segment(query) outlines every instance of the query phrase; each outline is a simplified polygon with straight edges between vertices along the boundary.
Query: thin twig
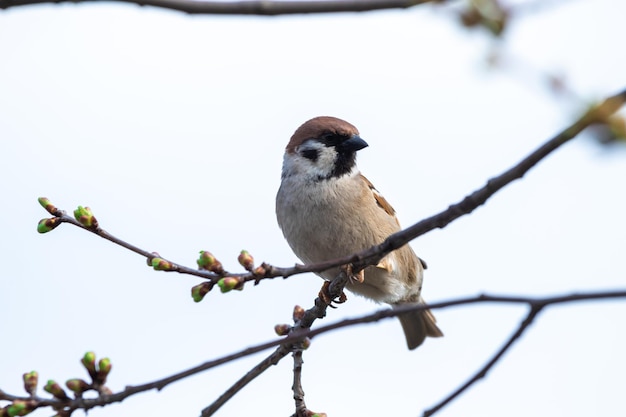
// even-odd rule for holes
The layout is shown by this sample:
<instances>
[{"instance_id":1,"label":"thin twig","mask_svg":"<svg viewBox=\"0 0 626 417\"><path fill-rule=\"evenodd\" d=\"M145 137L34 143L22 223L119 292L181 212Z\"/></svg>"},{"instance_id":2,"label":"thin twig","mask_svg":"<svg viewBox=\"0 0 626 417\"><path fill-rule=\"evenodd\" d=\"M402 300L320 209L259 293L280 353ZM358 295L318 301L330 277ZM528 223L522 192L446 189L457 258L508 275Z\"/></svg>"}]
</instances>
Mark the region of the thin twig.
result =
<instances>
[{"instance_id":1,"label":"thin twig","mask_svg":"<svg viewBox=\"0 0 626 417\"><path fill-rule=\"evenodd\" d=\"M273 353L258 364L249 371L211 404L202 410L201 417L207 417L212 416L215 412L242 389L250 382L258 376L267 370L270 366L275 365L291 351L286 345L280 345Z\"/></svg>"},{"instance_id":2,"label":"thin twig","mask_svg":"<svg viewBox=\"0 0 626 417\"><path fill-rule=\"evenodd\" d=\"M234 1L227 2L186 0L114 0L117 1L136 4L142 6L151 6L184 12L190 14L239 15L273 16L282 15L351 12L362 12L379 10L408 8L425 3L444 0L337 0L315 1ZM0 0L0 9L5 9L11 7L47 3L57 3L70 2L75 3L100 2L104 0Z\"/></svg>"},{"instance_id":3,"label":"thin twig","mask_svg":"<svg viewBox=\"0 0 626 417\"><path fill-rule=\"evenodd\" d=\"M406 312L416 310L430 309L435 310L455 306L468 305L480 303L495 303L526 304L543 308L557 304L564 304L574 302L626 298L626 289L610 291L566 294L541 298L493 295L482 295L474 297L466 297L425 305L404 306L400 308L381 310L365 316L353 319L348 319L311 330L303 330L283 338L256 345L204 363L189 369L149 383L135 386L128 386L120 392L91 399L78 399L66 401L51 399L24 397L12 395L0 390L0 400L6 400L13 401L17 400L26 401L34 400L37 404L37 408L48 406L59 408L88 410L92 408L122 401L132 395L154 389L159 390L172 383L215 367L262 351L275 346L291 344L300 341L305 337L313 338L315 336L342 328L359 324L370 323L397 316ZM493 366L511 346L512 342L507 344L497 354L493 363L489 362L489 367Z\"/></svg>"},{"instance_id":4,"label":"thin twig","mask_svg":"<svg viewBox=\"0 0 626 417\"><path fill-rule=\"evenodd\" d=\"M387 254L423 234L436 228L442 228L456 219L471 212L484 203L495 193L513 181L521 177L540 161L556 149L576 136L586 127L595 123L602 123L626 102L626 89L592 108L568 128L551 139L516 165L499 176L488 181L486 185L444 211L417 223L407 229L390 236L381 244L347 257L313 265L278 268L264 264L264 273L262 277L252 273L239 275L257 282L262 278L285 277L305 272L319 272L338 266L352 264L355 270L375 264ZM318 297L315 301L315 305L295 327L291 334L283 339L262 344L234 353L151 383L127 388L121 392L92 399L79 399L62 402L55 400L43 400L37 403L37 407L50 406L68 410L91 408L121 401L131 395L153 389L160 389L171 383L197 373L277 345L288 346L305 338L350 325L376 321L412 310L441 308L456 305L490 301L495 302L524 303L534 306L592 299L626 297L626 291L600 293L576 294L540 300L520 297L503 297L483 296L450 301L428 306L409 306L392 310L383 310L367 316L348 320L311 330L310 326L315 319L324 317L329 304ZM517 332L482 370L437 407L442 407L482 377L491 368L526 329L528 325L519 327ZM150 259L155 255L118 239L99 228L87 228L64 213L52 213L63 221L87 230ZM345 285L348 276L344 270L329 287L331 301L340 295ZM172 264L178 272L201 276L212 280L220 276ZM247 383L261 372L254 372L239 380ZM0 399L13 400L17 398L0 391ZM538 311L528 319L529 325ZM433 409L426 412L433 413L437 410Z\"/></svg>"},{"instance_id":5,"label":"thin twig","mask_svg":"<svg viewBox=\"0 0 626 417\"><path fill-rule=\"evenodd\" d=\"M405 229L390 236L382 243L352 256L348 262L352 263L357 270L368 265L375 265L387 254L426 233L437 228L443 228L458 218L471 212L483 204L497 192L512 182L522 177L539 162L555 150L575 137L584 129L594 123L604 123L608 117L618 111L626 101L626 88L617 94L609 97L599 104L590 109L571 125L546 142L514 166L498 176L488 180L486 184L446 210L425 219Z\"/></svg>"},{"instance_id":6,"label":"thin twig","mask_svg":"<svg viewBox=\"0 0 626 417\"><path fill-rule=\"evenodd\" d=\"M304 312L301 318L297 319L294 316L295 324L290 330L288 336L274 353L257 365L243 377L235 383L211 404L202 411L202 417L210 417L223 405L251 381L260 375L272 365L276 364L290 352L295 351L302 350L301 342L316 319L324 317L330 304L320 297L317 297L314 302L314 307ZM328 295L331 300L340 297L348 280L347 274L344 269L328 286Z\"/></svg>"},{"instance_id":7,"label":"thin twig","mask_svg":"<svg viewBox=\"0 0 626 417\"><path fill-rule=\"evenodd\" d=\"M292 386L293 396L295 403L295 417L304 417L307 410L306 405L304 399L304 392L301 379L302 374L303 358L303 352L300 348L292 353L294 362L293 371L293 382Z\"/></svg>"},{"instance_id":8,"label":"thin twig","mask_svg":"<svg viewBox=\"0 0 626 417\"><path fill-rule=\"evenodd\" d=\"M295 275L308 272L320 272L351 263L356 271L370 265L375 265L386 255L422 235L437 228L443 228L459 217L470 213L483 204L496 193L512 182L522 177L539 162L555 150L575 137L587 127L595 123L602 123L610 116L619 110L626 100L626 89L615 95L609 97L599 104L590 109L571 125L546 142L514 166L503 173L489 180L486 184L447 209L390 236L380 244L354 254L320 263L283 268L262 263L262 273L220 274L185 267L169 261L172 266L171 271L202 277L215 283L226 274L237 277L246 282L251 281L257 283L261 280L282 277L286 278ZM141 255L149 260L155 257L154 253L143 250L120 239L99 228L88 228L59 210L61 220L91 232Z\"/></svg>"},{"instance_id":9,"label":"thin twig","mask_svg":"<svg viewBox=\"0 0 626 417\"><path fill-rule=\"evenodd\" d=\"M459 396L475 383L486 376L489 371L521 336L528 328L545 305L537 304L539 305L533 305L525 318L520 324L515 332L494 355L490 360L469 379L457 389L430 409L425 410L422 417L429 417L433 415Z\"/></svg>"}]
</instances>

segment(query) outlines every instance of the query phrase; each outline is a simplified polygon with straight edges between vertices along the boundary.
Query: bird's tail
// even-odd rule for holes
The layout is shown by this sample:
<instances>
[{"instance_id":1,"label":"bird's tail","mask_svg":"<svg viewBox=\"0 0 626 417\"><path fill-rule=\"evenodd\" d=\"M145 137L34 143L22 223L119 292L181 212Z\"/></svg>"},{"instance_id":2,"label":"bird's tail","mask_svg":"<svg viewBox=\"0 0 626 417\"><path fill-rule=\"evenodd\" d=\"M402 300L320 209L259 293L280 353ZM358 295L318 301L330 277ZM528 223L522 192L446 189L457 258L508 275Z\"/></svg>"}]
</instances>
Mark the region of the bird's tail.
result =
<instances>
[{"instance_id":1,"label":"bird's tail","mask_svg":"<svg viewBox=\"0 0 626 417\"><path fill-rule=\"evenodd\" d=\"M408 347L411 350L415 349L423 343L426 337L442 337L443 334L436 324L436 320L433 314L430 310L426 309L411 312L403 314L398 317L402 326L406 339ZM417 304L424 304L424 301L421 296ZM404 303L396 305L396 307L405 306L408 304Z\"/></svg>"}]
</instances>

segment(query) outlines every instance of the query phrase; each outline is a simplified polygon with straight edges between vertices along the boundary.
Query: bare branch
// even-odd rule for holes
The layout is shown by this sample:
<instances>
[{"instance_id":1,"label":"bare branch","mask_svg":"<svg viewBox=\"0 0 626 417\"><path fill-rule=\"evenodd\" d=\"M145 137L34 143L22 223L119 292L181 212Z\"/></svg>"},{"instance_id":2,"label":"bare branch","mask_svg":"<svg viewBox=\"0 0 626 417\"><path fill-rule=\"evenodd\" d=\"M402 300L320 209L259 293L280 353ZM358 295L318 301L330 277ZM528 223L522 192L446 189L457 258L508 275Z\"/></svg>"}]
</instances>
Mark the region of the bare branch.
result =
<instances>
[{"instance_id":1,"label":"bare branch","mask_svg":"<svg viewBox=\"0 0 626 417\"><path fill-rule=\"evenodd\" d=\"M357 253L336 259L309 265L297 265L289 268L275 267L265 263L251 272L232 274L225 271L219 274L208 271L203 271L187 267L168 261L168 271L192 275L207 279L215 284L226 275L236 277L243 282L254 281L256 285L260 280L281 277L286 278L293 275L309 272L320 272L339 266L352 264L355 272L368 266L377 264L383 257L414 239L436 228L443 228L456 219L470 213L483 204L493 195L512 182L522 177L539 162L555 150L575 137L588 126L595 124L605 124L607 119L620 109L626 100L626 89L606 99L598 105L592 107L571 125L542 145L517 164L503 173L491 179L482 187L467 196L459 202L450 206L445 210L390 236L380 244ZM144 250L122 240L105 231L98 226L88 227L54 207L51 213L61 222L69 223L95 234L145 257L150 262L157 254Z\"/></svg>"},{"instance_id":2,"label":"bare branch","mask_svg":"<svg viewBox=\"0 0 626 417\"><path fill-rule=\"evenodd\" d=\"M132 395L154 389L159 390L172 383L223 364L254 354L275 346L287 346L301 341L306 337L312 338L318 335L342 328L359 324L376 322L388 318L395 317L409 311L425 309L439 309L448 307L481 303L492 303L527 304L532 310L517 330L487 364L456 392L452 398L447 398L431 410L425 411L431 415L483 377L502 357L505 353L530 325L537 314L545 307L557 304L586 301L626 298L626 289L611 291L567 294L543 298L491 295L484 295L455 299L427 305L418 305L404 306L400 308L383 310L358 318L348 319L312 330L303 330L295 331L286 337L256 345L204 363L189 369L149 383L135 386L128 386L120 392L91 399L77 399L64 401L34 397L22 397L8 394L0 389L0 400L17 401L34 401L37 408L49 406L60 409L81 409L88 410L95 407L122 401Z\"/></svg>"},{"instance_id":3,"label":"bare branch","mask_svg":"<svg viewBox=\"0 0 626 417\"><path fill-rule=\"evenodd\" d=\"M606 119L620 109L626 101L626 89L606 99L598 105L591 108L570 126L546 142L514 166L498 176L488 180L486 184L446 210L425 219L405 229L390 236L379 245L353 255L334 262L335 266L350 263L354 265L357 270L366 266L377 264L384 256L414 239L436 228L443 228L456 219L471 212L483 204L497 192L512 182L524 176L529 170L555 150L575 137L588 126L598 123L605 123Z\"/></svg>"},{"instance_id":4,"label":"bare branch","mask_svg":"<svg viewBox=\"0 0 626 417\"><path fill-rule=\"evenodd\" d=\"M275 365L290 352L289 346L283 344L269 356L259 363L242 377L209 406L202 410L201 417L207 417L212 416L215 412L249 383L258 376L267 370L270 366Z\"/></svg>"},{"instance_id":5,"label":"bare branch","mask_svg":"<svg viewBox=\"0 0 626 417\"><path fill-rule=\"evenodd\" d=\"M529 315L507 342L479 372L452 394L430 410L425 411L425 416L431 415L451 401L484 376L523 333L542 309L547 305L567 302L596 299L626 297L626 291L580 294L539 299L519 297L483 296L454 300L431 305L407 306L391 310L384 310L360 318L347 320L311 330L310 326L318 318L324 317L330 301L340 297L349 275L343 268L341 273L325 290L325 296L316 298L315 304L296 324L286 338L261 344L205 363L163 379L137 386L130 386L121 392L92 399L79 399L66 401L26 398L25 400L38 402L36 407L50 406L70 410L81 408L87 410L94 407L121 401L131 395L153 389L160 389L173 382L214 367L276 346L281 346L276 352L242 378L203 412L203 416L209 416L244 386L270 366L273 360L279 360L305 337L311 337L336 329L357 324L372 322L399 315L411 310L444 308L449 306L482 302L526 303L532 307ZM486 185L440 213L423 220L402 231L390 236L381 244L347 257L311 265L297 265L291 268L279 268L266 264L261 265L261 272L255 271L236 275L244 281L259 281L264 278L285 277L305 272L319 272L342 265L353 266L355 271L376 263L386 255L417 237L436 228L442 228L459 217L469 213L487 201L490 197L513 181L521 177L540 161L556 149L576 136L585 128L593 124L602 124L626 102L626 89L590 109L569 127L545 143L513 167L502 174L489 180ZM47 202L44 206L55 218L41 221L58 219L89 231L152 260L156 255L127 243L102 230L95 221L89 226L68 216ZM167 270L204 277L214 282L225 274L200 271L170 263ZM21 399L0 391L0 399L11 400ZM52 230L56 224L45 224L42 230Z\"/></svg>"},{"instance_id":6,"label":"bare branch","mask_svg":"<svg viewBox=\"0 0 626 417\"><path fill-rule=\"evenodd\" d=\"M184 12L190 14L239 15L249 15L268 16L300 14L351 12L361 12L390 9L403 9L430 2L441 2L446 0L337 0L315 1L232 1L228 2L185 0L110 0L136 4L140 6L151 6ZM104 0L0 0L0 9L5 9L11 7L47 3L59 3L70 2L75 3L100 2Z\"/></svg>"},{"instance_id":7,"label":"bare branch","mask_svg":"<svg viewBox=\"0 0 626 417\"><path fill-rule=\"evenodd\" d=\"M295 312L301 308L298 305L294 310L294 318L295 324L289 331L288 336L274 353L257 365L228 389L216 400L202 411L202 417L208 417L212 415L231 398L250 382L255 378L268 369L270 365L275 365L291 351L297 352L302 350L302 343L312 325L316 319L325 317L327 308L331 306L330 301L340 297L344 288L348 281L348 276L343 269L340 274L329 284L325 283L322 291L327 291L326 297L319 297L315 299L313 307L301 314ZM294 367L294 379L296 371ZM296 395L294 387L294 396Z\"/></svg>"},{"instance_id":8,"label":"bare branch","mask_svg":"<svg viewBox=\"0 0 626 417\"><path fill-rule=\"evenodd\" d=\"M293 368L293 375L294 375L292 387L293 395L295 402L295 412L294 417L304 417L307 410L306 405L304 399L304 392L301 379L302 374L303 358L303 350L296 350L293 354L294 365Z\"/></svg>"},{"instance_id":9,"label":"bare branch","mask_svg":"<svg viewBox=\"0 0 626 417\"><path fill-rule=\"evenodd\" d=\"M546 306L573 302L597 300L616 298L626 298L626 290L617 290L604 292L572 294L541 298L533 298L509 296L501 296L481 295L477 297L445 301L429 305L405 306L391 310L382 310L369 315L354 319L348 319L310 331L307 336L312 337L318 334L357 324L375 322L384 318L393 317L408 311L428 309L432 310L454 306L486 302L507 303L521 303L530 305L530 310L517 329L494 355L466 382L436 405L429 409L424 411L423 417L428 417L433 415L459 396L474 384L486 376L487 374L529 327L537 316Z\"/></svg>"},{"instance_id":10,"label":"bare branch","mask_svg":"<svg viewBox=\"0 0 626 417\"><path fill-rule=\"evenodd\" d=\"M475 383L486 376L488 372L521 336L534 320L545 305L538 304L540 305L533 305L525 318L520 324L515 332L483 367L475 373L475 375L444 399L431 408L424 411L423 417L429 417L433 415L459 396Z\"/></svg>"}]
</instances>

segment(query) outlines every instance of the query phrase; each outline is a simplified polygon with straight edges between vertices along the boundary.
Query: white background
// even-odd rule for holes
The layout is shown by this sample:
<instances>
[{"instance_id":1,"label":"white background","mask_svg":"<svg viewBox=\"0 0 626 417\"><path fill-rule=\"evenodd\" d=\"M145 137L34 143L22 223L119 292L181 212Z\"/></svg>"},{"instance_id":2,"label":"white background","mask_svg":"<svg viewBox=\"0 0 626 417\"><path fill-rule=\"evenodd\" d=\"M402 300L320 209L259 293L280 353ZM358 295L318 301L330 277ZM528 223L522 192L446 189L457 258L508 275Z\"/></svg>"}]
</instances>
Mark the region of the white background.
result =
<instances>
[{"instance_id":1,"label":"white background","mask_svg":"<svg viewBox=\"0 0 626 417\"><path fill-rule=\"evenodd\" d=\"M421 6L405 11L272 18L191 16L176 12L116 3L45 5L14 8L0 12L0 190L2 196L0 302L0 389L20 395L22 373L37 369L42 381L86 376L78 360L88 349L112 359L111 389L147 382L274 337L273 325L289 321L294 304L310 307L322 283L314 274L274 280L230 294L210 293L200 305L192 302L189 291L200 279L152 271L142 258L67 224L44 236L36 233L36 222L47 215L35 199L44 195L69 212L79 204L92 207L102 227L125 240L192 267L200 249L213 251L230 270L239 270L236 257L244 247L259 260L285 267L297 262L281 235L274 216L274 196L279 184L283 149L294 129L316 115L335 115L355 124L370 147L359 153L359 167L394 205L404 226L439 212L507 168L564 127L590 102L626 88L625 3L612 0L579 0L529 13L513 21L499 45L483 30L468 31L458 24L450 7ZM414 250L429 263L423 294L431 302L486 292L537 296L625 287L626 153L623 147L600 147L584 133L470 215L412 242ZM319 336L305 354L304 385L308 407L334 416L418 416L463 382L497 350L527 312L523 306L483 305L436 311L445 338L428 341L418 351L407 352L400 327L394 319ZM624 301L583 303L548 309L488 377L438 415L442 416L618 416L626 410ZM116 405L90 411L90 416L195 416L260 359L265 353L198 375L156 392L143 393ZM293 412L290 357L251 383L216 415L290 416ZM383 308L352 295L339 309L330 311L325 323ZM562 74L580 99L558 97L550 93L540 74ZM517 70L491 70L484 61L495 47L521 65ZM40 410L34 416L52 416L52 410Z\"/></svg>"}]
</instances>

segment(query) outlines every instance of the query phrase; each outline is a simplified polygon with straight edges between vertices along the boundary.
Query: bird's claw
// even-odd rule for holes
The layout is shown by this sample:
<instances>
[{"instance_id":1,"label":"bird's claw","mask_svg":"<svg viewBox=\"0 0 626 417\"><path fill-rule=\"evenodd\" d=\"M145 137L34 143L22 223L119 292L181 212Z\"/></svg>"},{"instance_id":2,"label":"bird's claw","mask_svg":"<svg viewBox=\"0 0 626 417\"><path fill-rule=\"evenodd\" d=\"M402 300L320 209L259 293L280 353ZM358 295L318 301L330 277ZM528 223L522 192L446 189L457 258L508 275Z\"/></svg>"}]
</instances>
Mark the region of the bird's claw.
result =
<instances>
[{"instance_id":1,"label":"bird's claw","mask_svg":"<svg viewBox=\"0 0 626 417\"><path fill-rule=\"evenodd\" d=\"M352 265L348 265L344 268L346 268L346 274L348 275L350 283L355 284L355 283L362 284L364 281L364 271L363 269L359 271L355 274L352 271Z\"/></svg>"},{"instance_id":2,"label":"bird's claw","mask_svg":"<svg viewBox=\"0 0 626 417\"><path fill-rule=\"evenodd\" d=\"M325 281L318 295L321 300L326 304L332 308L337 308L332 303L341 304L347 301L347 297L343 291L341 293L337 299L333 299L330 294L329 288L330 288L330 281Z\"/></svg>"}]
</instances>

